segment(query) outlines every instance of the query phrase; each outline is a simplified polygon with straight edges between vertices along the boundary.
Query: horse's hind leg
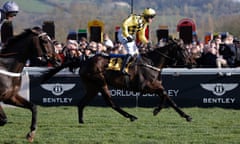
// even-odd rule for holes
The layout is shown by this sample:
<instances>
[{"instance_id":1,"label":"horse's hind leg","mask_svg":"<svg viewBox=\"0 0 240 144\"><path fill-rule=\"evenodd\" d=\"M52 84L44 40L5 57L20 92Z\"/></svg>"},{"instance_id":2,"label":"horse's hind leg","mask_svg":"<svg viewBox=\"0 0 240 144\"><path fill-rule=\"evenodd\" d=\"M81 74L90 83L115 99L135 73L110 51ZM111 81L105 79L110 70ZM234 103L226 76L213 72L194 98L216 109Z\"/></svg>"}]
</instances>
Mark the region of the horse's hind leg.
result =
<instances>
[{"instance_id":1,"label":"horse's hind leg","mask_svg":"<svg viewBox=\"0 0 240 144\"><path fill-rule=\"evenodd\" d=\"M7 122L7 118L1 105L0 106L0 126L4 126Z\"/></svg>"},{"instance_id":2,"label":"horse's hind leg","mask_svg":"<svg viewBox=\"0 0 240 144\"><path fill-rule=\"evenodd\" d=\"M114 103L109 92L109 90L106 84L104 87L102 87L101 93L102 91L102 96L103 96L107 104L113 108L114 110L118 112L125 117L131 119L129 120L133 121L137 120L137 117L134 116L121 109L121 108Z\"/></svg>"},{"instance_id":3,"label":"horse's hind leg","mask_svg":"<svg viewBox=\"0 0 240 144\"><path fill-rule=\"evenodd\" d=\"M13 96L9 99L5 100L4 103L19 107L25 108L30 110L32 113L32 117L30 131L27 135L26 137L28 140L28 141L32 142L34 138L36 130L37 124L37 109L36 105L26 100L22 97L17 94L18 95Z\"/></svg>"}]
</instances>

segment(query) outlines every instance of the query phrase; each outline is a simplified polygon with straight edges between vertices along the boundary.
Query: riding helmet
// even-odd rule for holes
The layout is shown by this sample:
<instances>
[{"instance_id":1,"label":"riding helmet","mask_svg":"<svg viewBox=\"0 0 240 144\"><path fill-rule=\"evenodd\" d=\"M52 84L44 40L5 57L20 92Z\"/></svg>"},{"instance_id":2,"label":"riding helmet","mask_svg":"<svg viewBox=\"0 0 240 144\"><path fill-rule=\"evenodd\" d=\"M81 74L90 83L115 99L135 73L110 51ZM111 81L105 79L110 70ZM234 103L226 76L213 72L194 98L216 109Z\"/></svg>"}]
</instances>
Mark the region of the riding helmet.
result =
<instances>
[{"instance_id":1,"label":"riding helmet","mask_svg":"<svg viewBox=\"0 0 240 144\"><path fill-rule=\"evenodd\" d=\"M6 13L11 13L16 15L19 11L19 7L17 3L13 1L8 1L4 3L3 8L2 8L5 13L8 14Z\"/></svg>"},{"instance_id":2,"label":"riding helmet","mask_svg":"<svg viewBox=\"0 0 240 144\"><path fill-rule=\"evenodd\" d=\"M152 18L156 15L156 11L154 9L150 8L145 8L143 12L143 16L146 18L152 17L150 18Z\"/></svg>"}]
</instances>

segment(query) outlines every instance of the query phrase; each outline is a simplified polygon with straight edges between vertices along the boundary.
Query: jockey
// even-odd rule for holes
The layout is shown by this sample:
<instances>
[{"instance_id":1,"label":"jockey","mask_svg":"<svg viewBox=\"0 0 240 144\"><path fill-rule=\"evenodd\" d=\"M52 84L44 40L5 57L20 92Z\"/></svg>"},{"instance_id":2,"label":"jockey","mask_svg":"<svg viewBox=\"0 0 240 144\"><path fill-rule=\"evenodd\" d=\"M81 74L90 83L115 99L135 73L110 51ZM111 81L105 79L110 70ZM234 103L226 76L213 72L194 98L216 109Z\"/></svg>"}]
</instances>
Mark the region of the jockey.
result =
<instances>
[{"instance_id":1,"label":"jockey","mask_svg":"<svg viewBox=\"0 0 240 144\"><path fill-rule=\"evenodd\" d=\"M0 9L0 23L1 39L4 44L8 38L13 36L13 28L12 21L14 16L16 16L19 11L19 7L17 3L13 1L8 1L3 4L2 9Z\"/></svg>"},{"instance_id":2,"label":"jockey","mask_svg":"<svg viewBox=\"0 0 240 144\"><path fill-rule=\"evenodd\" d=\"M125 48L127 52L127 54L125 58L124 59L122 66L121 71L123 74L127 74L124 69L129 61L133 55L138 54L139 54L139 52L134 39L134 35L137 33L141 42L148 44L149 47L151 44L147 39L145 36L145 31L147 27L152 21L156 14L155 10L151 8L147 8L143 11L142 15L131 14L129 17L124 20L121 27L118 32L118 39L120 43L122 43Z\"/></svg>"}]
</instances>

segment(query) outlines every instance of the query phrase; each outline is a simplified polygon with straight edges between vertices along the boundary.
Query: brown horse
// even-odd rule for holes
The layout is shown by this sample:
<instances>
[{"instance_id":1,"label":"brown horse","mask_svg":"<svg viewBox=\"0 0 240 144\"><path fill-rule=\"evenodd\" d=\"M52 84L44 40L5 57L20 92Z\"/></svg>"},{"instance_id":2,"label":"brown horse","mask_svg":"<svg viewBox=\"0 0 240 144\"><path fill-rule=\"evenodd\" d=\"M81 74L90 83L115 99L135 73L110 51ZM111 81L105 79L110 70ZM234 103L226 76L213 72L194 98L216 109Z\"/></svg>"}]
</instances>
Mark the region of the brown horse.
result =
<instances>
[{"instance_id":1,"label":"brown horse","mask_svg":"<svg viewBox=\"0 0 240 144\"><path fill-rule=\"evenodd\" d=\"M163 107L165 102L166 102L172 107L183 117L188 121L191 121L192 118L181 110L169 96L165 90L162 84L161 75L162 68L176 64L181 65L187 64L188 56L186 49L184 48L182 44L172 40L169 44L163 47L159 48L155 48L151 51L147 52L136 57L130 63L128 67L128 71L129 75L122 75L119 71L113 70L109 68L109 64L111 64L112 57L108 55L104 55L100 54L94 56L87 60L81 65L79 73L81 79L84 84L86 92L85 96L83 97L78 106L79 119L79 123L83 123L83 111L85 106L100 92L108 105L125 117L133 121L138 118L128 113L115 104L112 99L109 90L109 86L122 89L126 89L134 91L139 91L142 93L157 93L160 97L159 106L154 109L153 115L157 115ZM43 78L43 81L45 81L62 68L59 68L48 71Z\"/></svg>"},{"instance_id":2,"label":"brown horse","mask_svg":"<svg viewBox=\"0 0 240 144\"><path fill-rule=\"evenodd\" d=\"M52 42L48 35L39 28L35 27L31 29L26 29L25 31L18 35L12 38L5 44L1 50L0 55L0 101L4 102L4 103L28 109L32 112L32 120L31 122L30 131L27 135L27 139L31 142L33 141L36 130L37 124L37 112L36 105L26 100L18 94L19 90L21 86L21 72L22 72L27 60L33 57L38 57L39 59L43 59L50 62L54 65L56 65L58 60L57 56L56 56ZM3 110L2 106L0 104L0 126L6 125L7 121L7 117Z\"/></svg>"},{"instance_id":3,"label":"brown horse","mask_svg":"<svg viewBox=\"0 0 240 144\"><path fill-rule=\"evenodd\" d=\"M78 106L79 118L79 122L83 124L83 110L86 105L96 96L98 92L102 92L101 93L108 105L121 114L125 117L133 121L137 119L136 117L128 113L115 104L112 99L109 90L108 86L112 86L116 88L126 89L135 91L139 91L142 93L155 93L159 95L161 99L158 107L154 109L153 114L157 115L163 107L164 103L166 102L178 112L182 117L186 118L187 121L191 121L192 118L181 110L168 95L164 88L162 84L161 75L161 71L163 67L170 66L177 63L181 65L182 64L186 64L187 56L188 58L186 51L181 44L174 41L172 41L167 45L160 48L155 48L151 51L141 55L134 60L128 67L129 76L120 75L120 73L115 71L105 69L109 63L109 58L99 55L97 55L91 58L82 65L80 71L80 76L82 81L85 85L86 90L86 94L81 101Z\"/></svg>"}]
</instances>

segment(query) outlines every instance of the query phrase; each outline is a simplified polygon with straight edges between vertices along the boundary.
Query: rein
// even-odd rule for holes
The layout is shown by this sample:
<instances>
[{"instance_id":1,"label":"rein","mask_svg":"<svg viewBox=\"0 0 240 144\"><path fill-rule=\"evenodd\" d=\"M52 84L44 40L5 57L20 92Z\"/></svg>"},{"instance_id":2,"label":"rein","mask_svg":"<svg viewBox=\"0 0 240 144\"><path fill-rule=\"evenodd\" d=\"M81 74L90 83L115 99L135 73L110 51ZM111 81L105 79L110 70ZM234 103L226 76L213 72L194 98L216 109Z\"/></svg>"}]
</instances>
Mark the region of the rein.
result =
<instances>
[{"instance_id":1,"label":"rein","mask_svg":"<svg viewBox=\"0 0 240 144\"><path fill-rule=\"evenodd\" d=\"M155 71L161 72L161 69L148 64L138 64L139 66L143 66L151 69Z\"/></svg>"},{"instance_id":2,"label":"rein","mask_svg":"<svg viewBox=\"0 0 240 144\"><path fill-rule=\"evenodd\" d=\"M12 52L12 53L1 54L0 52L0 57L4 57L16 55L17 53L16 52Z\"/></svg>"},{"instance_id":3,"label":"rein","mask_svg":"<svg viewBox=\"0 0 240 144\"><path fill-rule=\"evenodd\" d=\"M21 75L21 73L17 73L11 72L4 70L0 69L0 74L6 75L12 77L20 77ZM5 57L3 58L10 56L16 55L18 53L13 53L15 52L12 53L0 54L0 57Z\"/></svg>"},{"instance_id":4,"label":"rein","mask_svg":"<svg viewBox=\"0 0 240 144\"><path fill-rule=\"evenodd\" d=\"M164 57L168 59L173 61L172 58L167 55L161 52L157 51L155 51Z\"/></svg>"},{"instance_id":5,"label":"rein","mask_svg":"<svg viewBox=\"0 0 240 144\"><path fill-rule=\"evenodd\" d=\"M11 72L5 70L1 70L0 68L0 74L6 75L12 77L20 77L21 75L21 73L17 73Z\"/></svg>"}]
</instances>

